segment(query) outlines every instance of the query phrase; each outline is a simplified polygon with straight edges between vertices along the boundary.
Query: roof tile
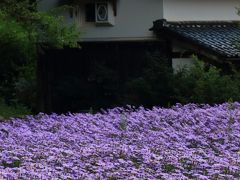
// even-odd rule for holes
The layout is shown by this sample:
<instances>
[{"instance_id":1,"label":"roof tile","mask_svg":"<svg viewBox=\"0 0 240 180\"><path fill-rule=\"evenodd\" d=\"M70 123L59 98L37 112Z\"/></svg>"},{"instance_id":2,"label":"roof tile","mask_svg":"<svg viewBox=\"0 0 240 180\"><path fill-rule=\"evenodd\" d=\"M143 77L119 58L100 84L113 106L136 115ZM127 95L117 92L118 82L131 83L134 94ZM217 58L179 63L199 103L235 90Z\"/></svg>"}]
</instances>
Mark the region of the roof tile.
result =
<instances>
[{"instance_id":1,"label":"roof tile","mask_svg":"<svg viewBox=\"0 0 240 180\"><path fill-rule=\"evenodd\" d=\"M152 29L155 31L162 31L174 33L179 36L183 37L192 41L204 47L214 51L219 54L223 56L231 58L236 57L240 57L240 49L237 44L240 43L240 28L238 22L232 21L226 21L228 22L221 21L217 22L211 21L201 22L197 21L189 22L165 22L160 23L161 27L157 26L157 21ZM165 20L160 20L163 21Z\"/></svg>"}]
</instances>

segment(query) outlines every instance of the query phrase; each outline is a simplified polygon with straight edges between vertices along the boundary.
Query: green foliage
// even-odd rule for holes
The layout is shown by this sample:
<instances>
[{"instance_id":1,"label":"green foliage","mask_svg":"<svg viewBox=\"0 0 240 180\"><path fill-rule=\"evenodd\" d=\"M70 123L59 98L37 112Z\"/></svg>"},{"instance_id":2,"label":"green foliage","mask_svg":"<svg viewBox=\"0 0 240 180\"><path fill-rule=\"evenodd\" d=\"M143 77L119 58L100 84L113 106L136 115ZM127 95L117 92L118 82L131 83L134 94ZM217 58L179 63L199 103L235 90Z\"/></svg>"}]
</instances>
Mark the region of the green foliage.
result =
<instances>
[{"instance_id":1,"label":"green foliage","mask_svg":"<svg viewBox=\"0 0 240 180\"><path fill-rule=\"evenodd\" d=\"M0 121L5 120L3 119L7 119L11 117L22 117L31 113L29 109L28 110L25 106L17 105L18 104L12 105L10 106L5 104L3 101L3 100L0 99Z\"/></svg>"},{"instance_id":2,"label":"green foliage","mask_svg":"<svg viewBox=\"0 0 240 180\"><path fill-rule=\"evenodd\" d=\"M18 167L19 168L21 164L21 161L19 160L14 160L13 162L9 163L5 161L2 161L2 166L5 168L14 168Z\"/></svg>"},{"instance_id":3,"label":"green foliage","mask_svg":"<svg viewBox=\"0 0 240 180\"><path fill-rule=\"evenodd\" d=\"M4 15L0 16L0 56L1 56L0 61L0 69L1 73L0 78L0 95L6 97L6 99L14 99L14 92L15 85L14 85L20 75L21 71L21 67L25 66L31 59L30 53L33 53L29 50L31 50L32 44L29 39L27 31L19 24L14 20L6 21Z\"/></svg>"},{"instance_id":4,"label":"green foliage","mask_svg":"<svg viewBox=\"0 0 240 180\"><path fill-rule=\"evenodd\" d=\"M179 103L205 103L212 104L240 100L240 74L236 69L233 73L226 74L220 69L212 65L207 64L194 57L194 62L191 67L185 68L174 74L168 59L163 57L156 49L148 53L144 52L138 56L125 57L132 60L107 58L102 60L100 55L98 55L99 59L82 58L87 60L82 62L73 60L68 62L57 60L60 71L53 72L55 79L53 79L53 101L54 111L60 112L75 111L80 111L91 107L95 110L112 107L121 106L128 104L136 106L143 106L149 108L153 106L162 106L167 107ZM121 129L125 129L124 121L120 123ZM52 62L51 68L57 62ZM69 54L74 54L71 50Z\"/></svg>"},{"instance_id":5,"label":"green foliage","mask_svg":"<svg viewBox=\"0 0 240 180\"><path fill-rule=\"evenodd\" d=\"M37 62L38 54L42 52L46 48L63 48L64 46L75 47L79 46L77 42L79 35L76 25L64 25L64 18L47 12L41 12L37 11L37 2L30 0L4 0L0 2L0 72L1 70L0 79L0 96L4 98L5 102L10 103L22 103L28 106L32 109L36 109L36 91L37 93L36 84L37 79L36 76Z\"/></svg>"},{"instance_id":6,"label":"green foliage","mask_svg":"<svg viewBox=\"0 0 240 180\"><path fill-rule=\"evenodd\" d=\"M177 102L186 103L192 102L197 103L208 103L210 104L226 102L231 99L234 101L240 100L240 83L238 78L239 74L235 72L235 73L228 75L222 73L221 70L212 65L207 66L201 61L194 57L194 65L187 69L184 69L176 74L174 77L174 94Z\"/></svg>"},{"instance_id":7,"label":"green foliage","mask_svg":"<svg viewBox=\"0 0 240 180\"><path fill-rule=\"evenodd\" d=\"M162 57L162 55L156 52L157 53L147 54L145 60L145 65L140 75L132 78L126 82L125 94L124 101L128 104L138 105L142 105L150 107L156 105L162 105L167 106L171 99L172 89L172 70L169 64L167 59Z\"/></svg>"},{"instance_id":8,"label":"green foliage","mask_svg":"<svg viewBox=\"0 0 240 180\"><path fill-rule=\"evenodd\" d=\"M173 172L177 169L176 168L174 165L170 164L166 164L162 165L162 168L164 172L169 173Z\"/></svg>"}]
</instances>

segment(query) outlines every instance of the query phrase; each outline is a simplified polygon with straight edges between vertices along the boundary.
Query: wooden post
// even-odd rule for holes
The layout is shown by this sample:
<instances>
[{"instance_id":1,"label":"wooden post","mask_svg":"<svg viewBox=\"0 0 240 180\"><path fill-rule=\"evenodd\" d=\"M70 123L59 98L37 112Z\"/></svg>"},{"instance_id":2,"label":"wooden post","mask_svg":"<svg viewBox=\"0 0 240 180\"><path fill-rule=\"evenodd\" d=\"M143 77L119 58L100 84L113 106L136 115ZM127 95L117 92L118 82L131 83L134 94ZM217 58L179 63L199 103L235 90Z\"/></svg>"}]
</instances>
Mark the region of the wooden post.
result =
<instances>
[{"instance_id":1,"label":"wooden post","mask_svg":"<svg viewBox=\"0 0 240 180\"><path fill-rule=\"evenodd\" d=\"M43 55L40 50L39 52L38 50L37 59L37 70L36 74L37 78L37 106L36 108L37 112L44 112L45 108L44 103L44 76L43 78L44 72L44 60Z\"/></svg>"}]
</instances>

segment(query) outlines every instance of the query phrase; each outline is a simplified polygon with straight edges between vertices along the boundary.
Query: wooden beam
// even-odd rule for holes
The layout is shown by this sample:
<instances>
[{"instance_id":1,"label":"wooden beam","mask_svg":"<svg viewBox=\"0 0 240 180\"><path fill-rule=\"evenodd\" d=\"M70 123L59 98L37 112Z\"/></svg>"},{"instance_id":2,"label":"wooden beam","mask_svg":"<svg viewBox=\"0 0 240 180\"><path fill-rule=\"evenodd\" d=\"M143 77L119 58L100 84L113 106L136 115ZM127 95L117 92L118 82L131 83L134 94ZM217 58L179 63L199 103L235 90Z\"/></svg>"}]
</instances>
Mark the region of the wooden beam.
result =
<instances>
[{"instance_id":1,"label":"wooden beam","mask_svg":"<svg viewBox=\"0 0 240 180\"><path fill-rule=\"evenodd\" d=\"M117 16L117 0L111 0L113 8L114 14L114 16Z\"/></svg>"},{"instance_id":2,"label":"wooden beam","mask_svg":"<svg viewBox=\"0 0 240 180\"><path fill-rule=\"evenodd\" d=\"M171 41L177 45L191 51L196 52L196 54L200 54L210 59L214 60L218 62L224 62L230 59L221 55L216 52L205 46L203 46L192 40L184 37L172 32L160 32L162 33L157 33L157 36L161 39L162 36L164 40L165 39L166 39Z\"/></svg>"}]
</instances>

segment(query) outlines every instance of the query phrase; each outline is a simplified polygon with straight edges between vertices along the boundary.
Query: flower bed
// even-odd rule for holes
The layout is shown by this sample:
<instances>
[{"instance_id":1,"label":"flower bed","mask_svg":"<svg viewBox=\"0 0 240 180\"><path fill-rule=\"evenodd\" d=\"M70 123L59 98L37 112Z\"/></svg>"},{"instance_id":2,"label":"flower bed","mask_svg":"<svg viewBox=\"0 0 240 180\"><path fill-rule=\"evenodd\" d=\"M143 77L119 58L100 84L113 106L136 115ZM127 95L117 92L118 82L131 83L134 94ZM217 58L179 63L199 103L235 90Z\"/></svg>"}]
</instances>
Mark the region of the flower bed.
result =
<instances>
[{"instance_id":1,"label":"flower bed","mask_svg":"<svg viewBox=\"0 0 240 180\"><path fill-rule=\"evenodd\" d=\"M55 178L62 179L129 179L189 179L193 178L202 179L218 178L235 179L240 179L240 103L234 103L228 104L217 105L213 107L206 105L201 107L193 104L189 104L185 106L177 105L171 108L167 109L155 107L151 110L140 108L134 110L130 108L125 109L119 108L112 109L105 112L94 114L78 114L58 115L54 114L50 115L40 114L35 117L30 116L23 119L14 119L0 124L0 179L51 179Z\"/></svg>"}]
</instances>

